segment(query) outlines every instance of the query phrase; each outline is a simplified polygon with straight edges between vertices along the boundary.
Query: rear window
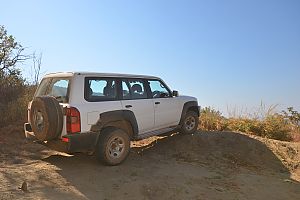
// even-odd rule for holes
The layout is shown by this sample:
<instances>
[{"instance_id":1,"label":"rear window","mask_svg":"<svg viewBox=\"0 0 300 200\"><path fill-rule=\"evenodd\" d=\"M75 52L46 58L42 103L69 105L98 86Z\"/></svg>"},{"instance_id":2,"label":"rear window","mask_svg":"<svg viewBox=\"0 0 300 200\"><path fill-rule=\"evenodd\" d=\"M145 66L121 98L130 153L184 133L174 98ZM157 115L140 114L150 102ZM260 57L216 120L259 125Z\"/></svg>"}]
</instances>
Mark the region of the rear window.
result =
<instances>
[{"instance_id":1,"label":"rear window","mask_svg":"<svg viewBox=\"0 0 300 200\"><path fill-rule=\"evenodd\" d=\"M69 97L68 92L69 94L69 87L70 79L68 78L44 78L41 82L36 92L35 97L38 96L44 96L42 95L52 96L56 98L60 103L68 103Z\"/></svg>"}]
</instances>

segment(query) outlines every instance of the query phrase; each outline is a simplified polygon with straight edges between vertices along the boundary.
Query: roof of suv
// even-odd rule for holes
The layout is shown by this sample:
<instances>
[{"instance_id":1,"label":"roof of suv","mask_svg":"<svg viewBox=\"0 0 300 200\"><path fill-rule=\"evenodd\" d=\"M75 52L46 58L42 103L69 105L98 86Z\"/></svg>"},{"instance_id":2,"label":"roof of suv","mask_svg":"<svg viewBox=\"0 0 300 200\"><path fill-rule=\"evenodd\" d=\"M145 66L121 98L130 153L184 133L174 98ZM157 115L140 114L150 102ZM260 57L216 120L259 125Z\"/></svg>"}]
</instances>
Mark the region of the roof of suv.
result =
<instances>
[{"instance_id":1,"label":"roof of suv","mask_svg":"<svg viewBox=\"0 0 300 200\"><path fill-rule=\"evenodd\" d=\"M65 77L77 75L91 76L108 77L114 77L131 78L137 78L154 79L160 79L160 78L153 76L140 75L128 74L111 73L107 73L89 72L58 72L54 73L50 73L45 75L44 77Z\"/></svg>"}]
</instances>

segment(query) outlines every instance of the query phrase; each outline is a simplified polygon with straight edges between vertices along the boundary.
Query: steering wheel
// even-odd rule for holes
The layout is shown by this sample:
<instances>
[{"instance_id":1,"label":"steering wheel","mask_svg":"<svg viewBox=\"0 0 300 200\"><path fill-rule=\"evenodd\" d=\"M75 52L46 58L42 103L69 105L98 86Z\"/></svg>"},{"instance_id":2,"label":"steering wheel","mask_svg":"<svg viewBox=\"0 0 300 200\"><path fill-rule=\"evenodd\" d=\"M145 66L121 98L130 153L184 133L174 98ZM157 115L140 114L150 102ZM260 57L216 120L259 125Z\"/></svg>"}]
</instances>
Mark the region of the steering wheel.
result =
<instances>
[{"instance_id":1,"label":"steering wheel","mask_svg":"<svg viewBox=\"0 0 300 200\"><path fill-rule=\"evenodd\" d=\"M159 91L154 91L153 93L152 91L153 98L160 98L161 92Z\"/></svg>"}]
</instances>

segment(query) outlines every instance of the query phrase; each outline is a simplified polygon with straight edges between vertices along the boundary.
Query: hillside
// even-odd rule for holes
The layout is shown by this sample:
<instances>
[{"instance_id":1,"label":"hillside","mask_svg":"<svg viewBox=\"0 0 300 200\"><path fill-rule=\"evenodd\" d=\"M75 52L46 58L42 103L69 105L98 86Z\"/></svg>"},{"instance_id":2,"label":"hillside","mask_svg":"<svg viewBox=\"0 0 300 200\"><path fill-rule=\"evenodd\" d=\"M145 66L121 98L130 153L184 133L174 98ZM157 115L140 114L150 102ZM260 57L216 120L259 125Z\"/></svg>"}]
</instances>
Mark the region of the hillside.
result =
<instances>
[{"instance_id":1,"label":"hillside","mask_svg":"<svg viewBox=\"0 0 300 200\"><path fill-rule=\"evenodd\" d=\"M300 143L283 142L231 132L198 132L193 135L180 135L175 133L160 137L155 137L132 143L132 148L130 156L121 166L109 167L99 164L93 157L82 154L70 155L52 151L41 145L25 141L22 132L22 128L17 126L12 126L1 129L0 134L0 199L119 199L249 199L300 199ZM18 189L25 180L28 184L28 192L24 192Z\"/></svg>"}]
</instances>

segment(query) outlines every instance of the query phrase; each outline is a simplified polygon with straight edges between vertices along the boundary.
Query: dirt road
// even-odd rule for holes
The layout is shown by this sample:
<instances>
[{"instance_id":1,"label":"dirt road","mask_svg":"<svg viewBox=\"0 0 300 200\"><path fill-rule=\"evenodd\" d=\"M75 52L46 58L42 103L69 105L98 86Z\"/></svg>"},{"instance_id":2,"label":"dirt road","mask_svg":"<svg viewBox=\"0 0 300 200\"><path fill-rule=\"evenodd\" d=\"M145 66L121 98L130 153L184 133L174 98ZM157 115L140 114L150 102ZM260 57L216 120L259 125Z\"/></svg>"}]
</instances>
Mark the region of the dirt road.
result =
<instances>
[{"instance_id":1,"label":"dirt road","mask_svg":"<svg viewBox=\"0 0 300 200\"><path fill-rule=\"evenodd\" d=\"M150 139L132 143L132 149L129 157L122 165L114 167L103 166L96 161L94 157L82 154L69 155L52 151L40 145L25 141L22 135L22 129L17 127L8 127L0 131L0 199L140 199L260 199L273 199L295 200L300 199L300 144L281 142L266 139L250 137L239 133L199 132L193 135L186 135L172 134L162 137L154 137ZM28 193L18 189L25 180L28 184Z\"/></svg>"}]
</instances>

